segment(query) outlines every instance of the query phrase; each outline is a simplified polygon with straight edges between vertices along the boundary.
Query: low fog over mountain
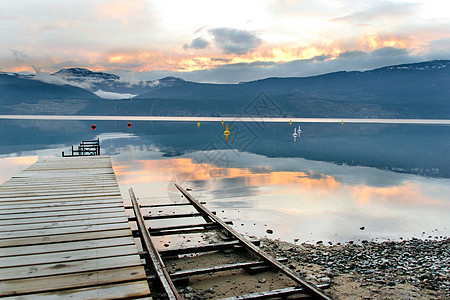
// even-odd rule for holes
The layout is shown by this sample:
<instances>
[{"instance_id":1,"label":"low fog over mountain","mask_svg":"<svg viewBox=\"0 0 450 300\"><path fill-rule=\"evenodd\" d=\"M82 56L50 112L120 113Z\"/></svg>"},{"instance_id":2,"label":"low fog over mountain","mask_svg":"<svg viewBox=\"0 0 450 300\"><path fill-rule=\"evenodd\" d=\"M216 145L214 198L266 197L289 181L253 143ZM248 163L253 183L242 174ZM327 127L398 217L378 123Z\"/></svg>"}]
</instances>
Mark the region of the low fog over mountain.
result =
<instances>
[{"instance_id":1,"label":"low fog over mountain","mask_svg":"<svg viewBox=\"0 0 450 300\"><path fill-rule=\"evenodd\" d=\"M8 73L0 73L0 113L5 114L80 114L111 115L144 115L221 116L244 115L255 99L262 98L278 107L274 116L295 117L339 117L378 118L450 118L450 60L440 60L419 63L390 66L368 71L338 72L309 77L271 78L236 84L212 84L192 82L173 77L168 77L152 81L142 81L137 83L123 82L117 75L80 68L64 69L47 76L26 76Z\"/></svg>"}]
</instances>

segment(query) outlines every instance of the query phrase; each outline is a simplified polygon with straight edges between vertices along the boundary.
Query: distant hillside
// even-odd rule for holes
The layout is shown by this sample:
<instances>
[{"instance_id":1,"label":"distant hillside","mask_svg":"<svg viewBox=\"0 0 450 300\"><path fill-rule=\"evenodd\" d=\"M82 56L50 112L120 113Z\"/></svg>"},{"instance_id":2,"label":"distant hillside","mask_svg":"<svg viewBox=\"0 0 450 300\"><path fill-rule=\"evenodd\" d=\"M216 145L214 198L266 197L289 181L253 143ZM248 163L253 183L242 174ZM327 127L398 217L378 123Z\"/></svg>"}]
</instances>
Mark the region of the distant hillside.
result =
<instances>
[{"instance_id":1,"label":"distant hillside","mask_svg":"<svg viewBox=\"0 0 450 300\"><path fill-rule=\"evenodd\" d=\"M241 102L243 108L262 91L268 96L282 109L284 116L344 117L393 117L424 118L448 118L450 114L450 61L435 61L386 67L364 72L339 72L310 77L292 78L271 78L237 84L203 84L188 82L172 87L151 90L135 98L143 99L165 99L219 101Z\"/></svg>"},{"instance_id":2,"label":"distant hillside","mask_svg":"<svg viewBox=\"0 0 450 300\"><path fill-rule=\"evenodd\" d=\"M271 78L236 84L213 84L190 82L176 77L167 77L163 79L132 84L121 82L119 77L111 73L95 72L80 68L64 69L51 75L78 86L86 86L86 90L72 86L51 84L2 73L0 77L0 112L25 113L29 107L25 105L19 106L21 102L37 104L28 112L109 115L167 115L190 116L245 116L259 101L254 101L258 96L277 108L268 116L289 117L402 118L450 118L450 60L440 60L419 63L390 66L368 71L338 72L309 77ZM100 99L92 93L99 90L118 93L139 94L132 99L112 100ZM54 106L55 99L66 99L66 105Z\"/></svg>"},{"instance_id":3,"label":"distant hillside","mask_svg":"<svg viewBox=\"0 0 450 300\"><path fill-rule=\"evenodd\" d=\"M24 114L51 113L55 114L60 113L75 113L88 104L89 100L99 99L99 97L84 89L68 85L51 84L13 74L0 73L0 113L5 114Z\"/></svg>"}]
</instances>

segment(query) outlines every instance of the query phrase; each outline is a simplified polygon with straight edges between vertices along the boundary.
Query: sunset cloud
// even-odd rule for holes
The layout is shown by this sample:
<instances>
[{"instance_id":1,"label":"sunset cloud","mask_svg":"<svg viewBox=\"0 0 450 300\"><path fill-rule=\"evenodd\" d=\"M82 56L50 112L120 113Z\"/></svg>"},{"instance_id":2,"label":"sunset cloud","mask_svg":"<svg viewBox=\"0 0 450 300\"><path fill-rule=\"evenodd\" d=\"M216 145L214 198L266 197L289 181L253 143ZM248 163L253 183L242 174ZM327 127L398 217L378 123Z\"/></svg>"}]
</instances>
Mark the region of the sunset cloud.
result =
<instances>
[{"instance_id":1,"label":"sunset cloud","mask_svg":"<svg viewBox=\"0 0 450 300\"><path fill-rule=\"evenodd\" d=\"M214 40L218 47L222 49L225 54L235 54L239 55L248 53L258 47L262 42L262 40L256 36L256 34L243 30L239 30L232 28L216 28L209 31L214 36Z\"/></svg>"},{"instance_id":2,"label":"sunset cloud","mask_svg":"<svg viewBox=\"0 0 450 300\"><path fill-rule=\"evenodd\" d=\"M202 38L197 38L193 40L191 44L186 44L182 47L186 50L189 49L204 49L208 47L209 44L210 43Z\"/></svg>"},{"instance_id":3,"label":"sunset cloud","mask_svg":"<svg viewBox=\"0 0 450 300\"><path fill-rule=\"evenodd\" d=\"M226 2L201 0L185 1L139 0L119 1L100 0L96 1L80 0L73 4L56 0L30 1L3 0L0 4L0 27L3 33L0 37L0 71L22 71L33 72L32 66L36 66L43 72L51 73L66 67L87 67L117 74L124 78L132 76L147 80L152 80L163 74L210 82L234 82L252 80L269 76L306 76L341 70L363 70L387 65L450 57L450 20L447 14L450 8L449 1L433 0L405 1L401 0L381 1L320 0L311 2L291 0L250 0L246 1L230 0Z\"/></svg>"}]
</instances>

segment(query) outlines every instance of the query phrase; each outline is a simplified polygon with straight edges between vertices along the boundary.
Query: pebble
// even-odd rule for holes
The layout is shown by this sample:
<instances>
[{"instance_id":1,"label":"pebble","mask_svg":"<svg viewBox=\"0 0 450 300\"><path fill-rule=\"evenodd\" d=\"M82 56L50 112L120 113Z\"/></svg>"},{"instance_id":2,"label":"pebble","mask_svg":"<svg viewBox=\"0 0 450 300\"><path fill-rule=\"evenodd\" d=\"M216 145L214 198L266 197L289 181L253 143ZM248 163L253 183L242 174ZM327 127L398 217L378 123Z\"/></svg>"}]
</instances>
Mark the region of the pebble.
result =
<instances>
[{"instance_id":1,"label":"pebble","mask_svg":"<svg viewBox=\"0 0 450 300\"><path fill-rule=\"evenodd\" d=\"M287 265L291 270L297 265L304 266L296 269L304 275L307 281L317 281L325 283L337 275L345 273L353 274L353 272L359 275L360 282L371 282L382 286L393 287L402 283L408 283L414 286L413 292L418 292L425 288L434 291L438 291L450 299L450 237L441 240L431 239L421 239L415 238L408 240L378 242L364 240L361 244L350 242L342 244L326 245L319 241L315 245L304 243L295 245L279 241L264 239L262 245L263 250L276 257L290 257ZM322 265L327 271L312 271L313 264Z\"/></svg>"}]
</instances>

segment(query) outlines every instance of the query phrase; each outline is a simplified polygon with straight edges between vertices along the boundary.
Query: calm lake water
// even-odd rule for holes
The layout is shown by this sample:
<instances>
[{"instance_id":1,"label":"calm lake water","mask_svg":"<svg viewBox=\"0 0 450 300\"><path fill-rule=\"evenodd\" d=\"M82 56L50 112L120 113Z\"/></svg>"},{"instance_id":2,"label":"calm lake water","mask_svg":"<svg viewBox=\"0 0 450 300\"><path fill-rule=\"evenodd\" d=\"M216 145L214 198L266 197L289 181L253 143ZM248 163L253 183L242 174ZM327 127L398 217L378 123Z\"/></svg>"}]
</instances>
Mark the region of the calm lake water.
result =
<instances>
[{"instance_id":1,"label":"calm lake water","mask_svg":"<svg viewBox=\"0 0 450 300\"><path fill-rule=\"evenodd\" d=\"M218 120L201 121L199 128L196 120L132 121L131 129L127 127L128 120L124 117L119 120L18 120L0 119L1 132L0 151L0 184L42 157L57 156L82 141L99 137L103 154L111 155L114 170L124 201L129 201L128 188L132 186L141 203L157 203L178 202L183 200L172 184L177 182L192 190L192 194L223 219L231 220L238 231L248 235L267 236L293 242L340 242L377 239L381 240L417 237L421 238L450 236L450 129L445 120L439 124L397 124L393 122L366 123L348 122L311 122L294 120L291 126L288 120L273 122L261 122L226 119L224 125ZM225 141L224 130L227 123L230 129L229 142ZM301 133L294 143L293 132L300 126ZM97 126L95 132L89 128L94 121ZM266 229L272 229L274 234L267 234ZM166 213L160 209L155 213Z\"/></svg>"}]
</instances>

